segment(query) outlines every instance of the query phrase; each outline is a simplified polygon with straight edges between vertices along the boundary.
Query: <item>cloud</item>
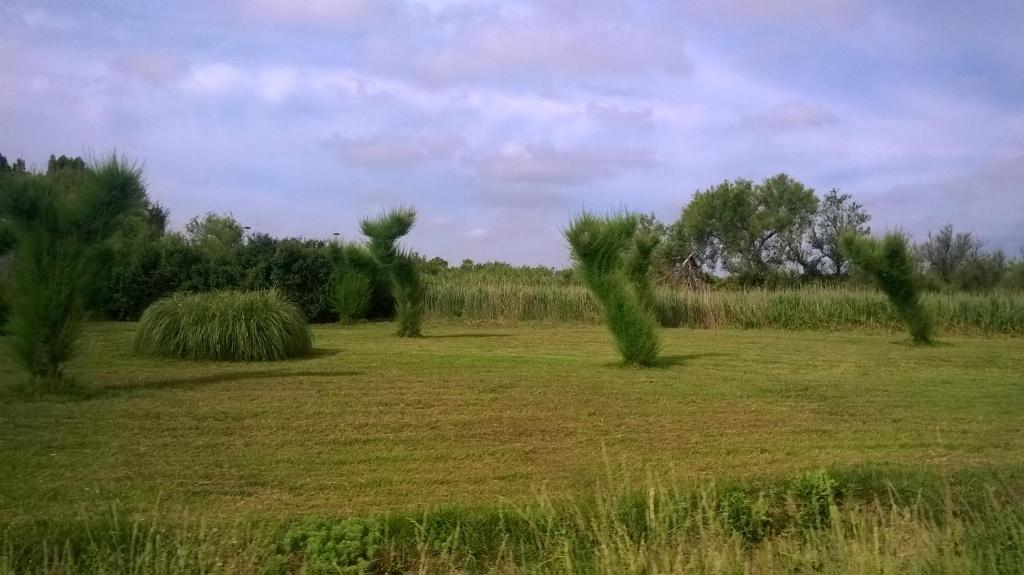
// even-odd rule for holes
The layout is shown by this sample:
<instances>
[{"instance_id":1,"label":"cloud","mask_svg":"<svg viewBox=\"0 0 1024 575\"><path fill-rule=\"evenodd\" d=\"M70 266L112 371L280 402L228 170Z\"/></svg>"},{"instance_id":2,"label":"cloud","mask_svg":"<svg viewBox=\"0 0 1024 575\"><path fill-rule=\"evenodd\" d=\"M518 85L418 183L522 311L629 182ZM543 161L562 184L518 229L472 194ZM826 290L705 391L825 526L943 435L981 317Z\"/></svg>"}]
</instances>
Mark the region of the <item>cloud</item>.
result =
<instances>
[{"instance_id":1,"label":"cloud","mask_svg":"<svg viewBox=\"0 0 1024 575\"><path fill-rule=\"evenodd\" d=\"M542 3L532 5L521 13L509 13L498 10L451 11L441 13L439 20L450 32L439 41L420 50L414 60L416 72L427 79L436 82L480 81L514 82L526 79L560 81L570 78L630 77L656 73L684 73L688 68L689 62L678 38L652 27L644 27L629 11L609 13L604 9L565 12L566 3Z\"/></svg>"},{"instance_id":2,"label":"cloud","mask_svg":"<svg viewBox=\"0 0 1024 575\"><path fill-rule=\"evenodd\" d=\"M651 168L657 164L650 152L631 149L601 148L596 147L567 149L559 149L546 142L527 144L512 142L504 145L498 153L475 160L475 169L478 176L486 181L531 184L576 186L613 178L626 171Z\"/></svg>"},{"instance_id":3,"label":"cloud","mask_svg":"<svg viewBox=\"0 0 1024 575\"><path fill-rule=\"evenodd\" d=\"M193 67L183 83L186 90L203 94L223 94L241 85L245 77L242 71L233 65L222 63L213 63Z\"/></svg>"},{"instance_id":4,"label":"cloud","mask_svg":"<svg viewBox=\"0 0 1024 575\"><path fill-rule=\"evenodd\" d=\"M65 15L57 15L37 7L23 11L21 17L22 22L30 29L48 32L69 32L74 30L77 24L75 20Z\"/></svg>"},{"instance_id":5,"label":"cloud","mask_svg":"<svg viewBox=\"0 0 1024 575\"><path fill-rule=\"evenodd\" d=\"M388 21L402 20L412 4L399 0L236 0L245 15L276 24L295 24L321 26L363 27Z\"/></svg>"},{"instance_id":6,"label":"cloud","mask_svg":"<svg viewBox=\"0 0 1024 575\"><path fill-rule=\"evenodd\" d=\"M881 193L866 196L866 203L881 225L877 229L901 227L913 233L918 240L948 223L961 230L973 232L994 249L1005 249L1009 255L1017 255L1024 247L1024 194L1021 190L1024 179L1024 155L987 162L975 169L947 177L927 179L890 188Z\"/></svg>"},{"instance_id":7,"label":"cloud","mask_svg":"<svg viewBox=\"0 0 1024 575\"><path fill-rule=\"evenodd\" d=\"M342 161L364 166L393 168L412 166L428 162L451 158L461 145L460 139L453 137L427 136L414 137L402 136L374 135L358 137L349 137L335 134L327 143L330 148L336 151Z\"/></svg>"},{"instance_id":8,"label":"cloud","mask_svg":"<svg viewBox=\"0 0 1024 575\"><path fill-rule=\"evenodd\" d=\"M589 118L602 122L612 124L648 124L652 119L654 112L652 107L644 105L632 107L625 107L614 104L610 104L595 102L588 102L584 109L584 114Z\"/></svg>"},{"instance_id":9,"label":"cloud","mask_svg":"<svg viewBox=\"0 0 1024 575\"><path fill-rule=\"evenodd\" d=\"M132 77L154 86L166 86L182 79L188 74L189 68L187 64L175 56L166 53L150 52L123 53L110 62L110 68L117 73Z\"/></svg>"},{"instance_id":10,"label":"cloud","mask_svg":"<svg viewBox=\"0 0 1024 575\"><path fill-rule=\"evenodd\" d=\"M823 106L806 102L796 101L787 101L779 104L765 111L744 117L740 124L745 128L771 132L823 127L838 123L838 118L829 110Z\"/></svg>"}]
</instances>

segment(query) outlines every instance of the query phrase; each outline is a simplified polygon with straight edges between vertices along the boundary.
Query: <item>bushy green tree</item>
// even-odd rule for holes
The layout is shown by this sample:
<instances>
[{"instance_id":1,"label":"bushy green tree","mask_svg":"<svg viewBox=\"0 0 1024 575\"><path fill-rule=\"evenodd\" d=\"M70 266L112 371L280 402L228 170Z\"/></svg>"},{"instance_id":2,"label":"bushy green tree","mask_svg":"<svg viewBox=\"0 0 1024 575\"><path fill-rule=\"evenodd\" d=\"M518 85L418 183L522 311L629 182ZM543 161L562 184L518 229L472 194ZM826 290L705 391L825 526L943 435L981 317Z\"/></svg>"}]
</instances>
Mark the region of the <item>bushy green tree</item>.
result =
<instances>
[{"instance_id":1,"label":"bushy green tree","mask_svg":"<svg viewBox=\"0 0 1024 575\"><path fill-rule=\"evenodd\" d=\"M694 249L702 263L713 270L719 264L729 273L749 282L763 283L780 272L788 261L789 240L804 233L809 227L819 204L814 191L785 174L780 174L756 183L743 179L724 182L715 187L697 193L683 211L680 219L678 238Z\"/></svg>"},{"instance_id":2,"label":"bushy green tree","mask_svg":"<svg viewBox=\"0 0 1024 575\"><path fill-rule=\"evenodd\" d=\"M375 259L386 272L390 280L395 302L396 320L398 324L398 335L404 337L417 337L421 335L422 322L425 312L425 292L416 260L413 254L401 249L396 242L410 231L415 222L416 212L410 208L397 208L360 222L362 233L369 238L368 249Z\"/></svg>"},{"instance_id":3,"label":"bushy green tree","mask_svg":"<svg viewBox=\"0 0 1024 575\"><path fill-rule=\"evenodd\" d=\"M805 233L791 234L788 240L790 257L801 269L806 278L842 278L848 274L848 264L839 247L839 239L844 233L851 232L863 235L871 234L868 224L871 218L867 211L848 194L841 194L833 188L820 201L810 226Z\"/></svg>"},{"instance_id":4,"label":"bushy green tree","mask_svg":"<svg viewBox=\"0 0 1024 575\"><path fill-rule=\"evenodd\" d=\"M840 248L845 256L855 265L871 275L901 316L913 340L919 343L929 343L932 338L933 321L931 315L921 302L919 280L906 236L901 233L888 233L880 240L852 232L848 232L840 238Z\"/></svg>"},{"instance_id":5,"label":"bushy green tree","mask_svg":"<svg viewBox=\"0 0 1024 575\"><path fill-rule=\"evenodd\" d=\"M35 386L57 390L65 389L68 381L63 375L63 366L71 356L88 303L94 299L106 278L109 247L106 243L127 215L145 207L146 197L140 170L115 156L72 177L58 178L53 174L20 173L3 179L0 194L0 213L15 229L16 243L13 269L9 284L11 315L9 329L15 358L32 377Z\"/></svg>"},{"instance_id":6,"label":"bushy green tree","mask_svg":"<svg viewBox=\"0 0 1024 575\"><path fill-rule=\"evenodd\" d=\"M583 213L572 220L565 234L582 279L600 303L603 314L621 355L627 364L642 366L652 365L655 361L660 347L657 331L657 321L653 313L649 295L644 291L649 289L650 255L656 245L647 237L637 238L637 218L631 214L603 217Z\"/></svg>"}]
</instances>

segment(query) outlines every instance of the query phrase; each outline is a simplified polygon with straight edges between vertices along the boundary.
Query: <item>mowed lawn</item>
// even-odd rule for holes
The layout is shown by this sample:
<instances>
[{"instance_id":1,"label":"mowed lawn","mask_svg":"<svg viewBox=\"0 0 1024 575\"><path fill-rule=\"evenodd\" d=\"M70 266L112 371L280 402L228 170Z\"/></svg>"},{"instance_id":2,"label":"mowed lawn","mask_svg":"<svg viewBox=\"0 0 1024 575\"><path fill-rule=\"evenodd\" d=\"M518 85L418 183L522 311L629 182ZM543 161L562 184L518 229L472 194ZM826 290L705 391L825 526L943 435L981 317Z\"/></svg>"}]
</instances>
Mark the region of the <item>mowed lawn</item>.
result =
<instances>
[{"instance_id":1,"label":"mowed lawn","mask_svg":"<svg viewBox=\"0 0 1024 575\"><path fill-rule=\"evenodd\" d=\"M105 391L87 400L5 398L0 408L0 521L108 512L113 508L218 519L360 513L453 503L468 504L534 500L540 492L556 496L582 490L611 473L674 480L783 475L814 468L865 464L922 467L941 471L980 466L1016 467L1024 463L1024 338L944 337L936 347L914 347L895 333L839 333L679 329L663 331L665 364L649 369L622 368L605 328L595 325L510 325L427 324L425 339L398 339L389 324L315 327L315 357L279 363L222 363L143 359L132 354L134 323L89 324L72 371ZM14 377L12 362L2 359L0 378Z\"/></svg>"}]
</instances>

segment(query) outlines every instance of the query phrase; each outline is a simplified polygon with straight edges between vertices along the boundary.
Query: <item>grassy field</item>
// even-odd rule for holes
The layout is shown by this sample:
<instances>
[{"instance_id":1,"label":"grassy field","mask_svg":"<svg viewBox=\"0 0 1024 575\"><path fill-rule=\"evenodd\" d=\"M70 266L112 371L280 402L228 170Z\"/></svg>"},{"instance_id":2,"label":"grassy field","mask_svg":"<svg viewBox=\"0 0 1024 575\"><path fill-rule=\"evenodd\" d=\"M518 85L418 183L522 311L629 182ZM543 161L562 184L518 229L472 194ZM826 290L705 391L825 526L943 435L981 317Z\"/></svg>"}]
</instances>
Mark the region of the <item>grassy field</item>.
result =
<instances>
[{"instance_id":1,"label":"grassy field","mask_svg":"<svg viewBox=\"0 0 1024 575\"><path fill-rule=\"evenodd\" d=\"M587 488L611 466L632 469L640 482L650 473L668 480L778 476L823 466L891 465L950 470L968 467L1017 465L1024 462L1024 339L946 337L935 347L913 347L894 334L710 330L664 330L664 365L646 371L620 368L608 334L598 325L429 325L425 339L396 339L389 324L315 328L315 357L273 364L221 363L142 359L131 352L134 324L90 324L72 371L102 390L89 400L6 399L0 409L0 521L106 512L114 503L126 511L154 509L209 518L294 517L320 513L363 513L446 504L480 504L502 499L526 502L542 491L555 496ZM0 370L7 378L15 369L5 362Z\"/></svg>"}]
</instances>

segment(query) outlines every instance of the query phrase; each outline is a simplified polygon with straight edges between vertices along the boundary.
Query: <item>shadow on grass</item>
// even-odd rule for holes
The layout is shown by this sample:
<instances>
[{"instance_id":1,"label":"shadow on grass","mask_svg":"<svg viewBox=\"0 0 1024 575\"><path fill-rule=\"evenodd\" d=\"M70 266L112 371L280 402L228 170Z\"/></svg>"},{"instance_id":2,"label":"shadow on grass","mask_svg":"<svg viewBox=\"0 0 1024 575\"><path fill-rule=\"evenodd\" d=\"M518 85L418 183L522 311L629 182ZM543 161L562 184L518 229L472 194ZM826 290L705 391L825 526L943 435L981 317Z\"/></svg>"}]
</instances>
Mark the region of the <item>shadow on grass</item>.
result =
<instances>
[{"instance_id":1,"label":"shadow on grass","mask_svg":"<svg viewBox=\"0 0 1024 575\"><path fill-rule=\"evenodd\" d=\"M710 357L729 355L717 352L709 352L705 353L682 354L662 355L658 356L652 364L644 367L632 366L620 362L608 362L602 365L607 367L611 367L635 369L667 369L675 366L687 364L692 361Z\"/></svg>"},{"instance_id":2,"label":"shadow on grass","mask_svg":"<svg viewBox=\"0 0 1024 575\"><path fill-rule=\"evenodd\" d=\"M351 370L317 371L298 371L283 369L279 370L250 371L213 373L200 376L146 381L129 384L104 386L97 389L96 397L107 397L140 390L190 389L207 385L239 381L271 379L280 378L285 379L319 377L347 377L361 375L365 372Z\"/></svg>"},{"instance_id":3,"label":"shadow on grass","mask_svg":"<svg viewBox=\"0 0 1024 575\"><path fill-rule=\"evenodd\" d=\"M478 338L494 338L511 337L511 334L493 333L460 333L458 334L426 335L426 339L460 339L467 338L465 339Z\"/></svg>"}]
</instances>

